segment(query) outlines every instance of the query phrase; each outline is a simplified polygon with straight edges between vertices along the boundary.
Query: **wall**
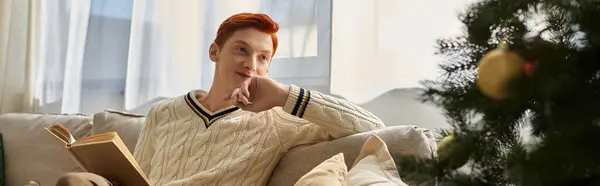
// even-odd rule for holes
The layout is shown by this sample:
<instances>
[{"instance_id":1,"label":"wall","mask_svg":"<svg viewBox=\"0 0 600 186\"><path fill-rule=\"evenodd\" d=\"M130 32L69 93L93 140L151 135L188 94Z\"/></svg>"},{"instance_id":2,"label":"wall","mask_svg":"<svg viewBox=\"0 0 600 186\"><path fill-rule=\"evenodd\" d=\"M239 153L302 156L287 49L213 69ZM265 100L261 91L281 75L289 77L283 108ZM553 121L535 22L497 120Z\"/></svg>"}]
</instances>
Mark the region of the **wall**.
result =
<instances>
[{"instance_id":1,"label":"wall","mask_svg":"<svg viewBox=\"0 0 600 186\"><path fill-rule=\"evenodd\" d=\"M364 104L361 104L362 107L372 112L385 122L386 126L405 125L415 125L426 128L447 128L451 127L447 124L446 119L441 110L430 104L422 103L418 100L419 96L419 91L416 89L395 89L381 95L370 101Z\"/></svg>"}]
</instances>

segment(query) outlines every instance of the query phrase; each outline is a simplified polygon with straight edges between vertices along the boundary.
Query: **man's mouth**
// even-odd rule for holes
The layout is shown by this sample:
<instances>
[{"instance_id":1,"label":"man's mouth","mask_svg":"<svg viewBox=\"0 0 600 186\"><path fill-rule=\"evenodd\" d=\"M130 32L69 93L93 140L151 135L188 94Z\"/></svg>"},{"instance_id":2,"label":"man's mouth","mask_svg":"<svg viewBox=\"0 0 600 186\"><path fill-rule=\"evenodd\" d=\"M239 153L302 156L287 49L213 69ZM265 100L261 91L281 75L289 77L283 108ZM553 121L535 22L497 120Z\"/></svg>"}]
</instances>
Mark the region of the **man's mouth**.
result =
<instances>
[{"instance_id":1,"label":"man's mouth","mask_svg":"<svg viewBox=\"0 0 600 186\"><path fill-rule=\"evenodd\" d=\"M250 74L238 72L235 73L239 75L242 77L247 78L251 78Z\"/></svg>"}]
</instances>

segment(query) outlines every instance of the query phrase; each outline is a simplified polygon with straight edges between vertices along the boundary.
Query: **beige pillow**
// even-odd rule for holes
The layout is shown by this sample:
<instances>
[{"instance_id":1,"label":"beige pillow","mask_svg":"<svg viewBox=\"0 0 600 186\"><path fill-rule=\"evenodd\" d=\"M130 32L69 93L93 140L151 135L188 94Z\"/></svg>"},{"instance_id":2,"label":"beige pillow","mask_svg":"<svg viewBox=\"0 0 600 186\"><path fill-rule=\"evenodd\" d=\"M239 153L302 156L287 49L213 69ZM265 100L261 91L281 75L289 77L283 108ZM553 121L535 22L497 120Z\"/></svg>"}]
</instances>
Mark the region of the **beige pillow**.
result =
<instances>
[{"instance_id":1,"label":"beige pillow","mask_svg":"<svg viewBox=\"0 0 600 186\"><path fill-rule=\"evenodd\" d=\"M22 186L28 184L30 180L34 180L41 185L46 186L55 185L59 177L68 172L83 171L71 158L55 137L48 133L44 128L57 122L69 129L76 139L89 136L92 125L92 117L78 114L37 114L13 113L0 115L0 131L3 136L3 140L6 181L5 185L12 186Z\"/></svg>"},{"instance_id":2,"label":"beige pillow","mask_svg":"<svg viewBox=\"0 0 600 186\"><path fill-rule=\"evenodd\" d=\"M107 109L103 112L98 113L94 115L93 120L94 124L91 130L92 135L100 134L108 132L117 132L131 153L133 153L141 130L144 126L146 117L143 115L126 112Z\"/></svg>"},{"instance_id":3,"label":"beige pillow","mask_svg":"<svg viewBox=\"0 0 600 186\"><path fill-rule=\"evenodd\" d=\"M294 186L346 186L347 166L346 166L343 153L339 153L324 161L299 179Z\"/></svg>"},{"instance_id":4,"label":"beige pillow","mask_svg":"<svg viewBox=\"0 0 600 186\"><path fill-rule=\"evenodd\" d=\"M394 161L388 150L386 143L376 135L373 135L365 142L359 154L352 167L348 172L347 179L349 186L390 186L407 185L401 180Z\"/></svg>"}]
</instances>

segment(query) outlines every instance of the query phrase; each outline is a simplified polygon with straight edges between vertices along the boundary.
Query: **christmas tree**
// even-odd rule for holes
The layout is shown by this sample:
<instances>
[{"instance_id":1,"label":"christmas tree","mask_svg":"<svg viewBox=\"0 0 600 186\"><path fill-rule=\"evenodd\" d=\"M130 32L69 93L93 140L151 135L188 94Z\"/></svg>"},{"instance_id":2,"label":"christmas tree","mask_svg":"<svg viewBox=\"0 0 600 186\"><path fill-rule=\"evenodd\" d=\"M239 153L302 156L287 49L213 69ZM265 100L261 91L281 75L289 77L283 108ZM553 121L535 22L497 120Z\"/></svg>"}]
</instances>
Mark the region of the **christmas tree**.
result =
<instances>
[{"instance_id":1,"label":"christmas tree","mask_svg":"<svg viewBox=\"0 0 600 186\"><path fill-rule=\"evenodd\" d=\"M459 16L465 27L464 35L455 38L438 40L439 54L446 58L440 66L444 75L438 80L424 81L423 101L435 104L444 110L452 129L441 131L437 157L430 159L422 159L407 157L397 158L398 169L404 180L425 185L515 185L538 186L571 185L600 185L600 0L483 0L472 4Z\"/></svg>"}]
</instances>

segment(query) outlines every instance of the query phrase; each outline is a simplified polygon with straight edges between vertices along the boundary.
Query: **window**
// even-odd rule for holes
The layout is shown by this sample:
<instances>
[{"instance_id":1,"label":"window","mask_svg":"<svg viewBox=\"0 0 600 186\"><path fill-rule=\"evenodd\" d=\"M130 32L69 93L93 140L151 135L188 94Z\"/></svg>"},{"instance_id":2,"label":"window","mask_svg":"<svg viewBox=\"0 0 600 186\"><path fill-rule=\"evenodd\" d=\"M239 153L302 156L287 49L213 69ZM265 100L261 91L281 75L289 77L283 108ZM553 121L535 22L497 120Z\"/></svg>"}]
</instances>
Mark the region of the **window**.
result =
<instances>
[{"instance_id":1,"label":"window","mask_svg":"<svg viewBox=\"0 0 600 186\"><path fill-rule=\"evenodd\" d=\"M317 56L317 27L319 26L317 20L317 3L313 0L294 1L290 0L264 0L261 7L261 12L264 12L271 16L275 21L279 23L280 28L278 35L283 44L279 46L277 53L274 57L277 58L313 57Z\"/></svg>"},{"instance_id":2,"label":"window","mask_svg":"<svg viewBox=\"0 0 600 186\"><path fill-rule=\"evenodd\" d=\"M91 3L90 15L82 69L81 99L80 110L85 113L94 113L108 108L115 109L124 109L124 103L123 91L125 90L125 81L128 57L133 0L92 0Z\"/></svg>"},{"instance_id":3,"label":"window","mask_svg":"<svg viewBox=\"0 0 600 186\"><path fill-rule=\"evenodd\" d=\"M261 6L261 11L270 15L280 26L280 30L278 34L279 40L279 47L272 64L270 68L269 76L283 83L294 84L313 90L329 93L329 68L330 44L331 0L263 0L263 6Z\"/></svg>"},{"instance_id":4,"label":"window","mask_svg":"<svg viewBox=\"0 0 600 186\"><path fill-rule=\"evenodd\" d=\"M132 17L134 10L134 0L91 0L90 12L85 41L81 70L74 73L67 73L63 57L53 58L47 62L53 69L45 69L42 76L44 80L40 97L44 98L41 104L40 112L64 112L64 104L70 105L66 112L77 111L83 113L91 114L108 108L112 109L125 110L125 94L128 68L130 48ZM255 0L261 3L257 11L269 14L280 25L279 38L279 46L268 76L283 83L292 84L323 92L329 92L330 20L331 0ZM212 82L214 70L214 64L208 58L206 49L213 39L221 20L215 23L215 14L225 14L209 10L219 0L206 0L202 3L189 3L195 6L202 6L208 9L204 12L198 13L204 21L201 25L196 25L201 30L198 36L189 37L200 39L200 48L198 52L198 59L190 59L189 64L197 66L201 76L199 85L188 89L200 88L207 90ZM51 42L47 43L52 55L60 55L67 53L70 22L68 14L70 6L65 4L64 16L52 21L60 21L61 25L53 26L52 34L47 34L47 37L62 41L55 44ZM148 0L146 7L150 11L158 3L172 5L169 1ZM143 82L140 86L150 86L161 89L161 83L151 80ZM67 74L77 74L82 74L80 79L69 78ZM166 26L159 24L149 23L150 27L154 28ZM166 42L171 45L175 45L167 39L149 43ZM69 95L78 94L78 99L68 99ZM162 33L148 33L159 39ZM165 61L164 68L169 68L172 62ZM168 11L172 11L180 7L170 7ZM186 6L186 3L178 3L177 6ZM171 31L168 29L155 29L159 31ZM141 72L143 76L153 73ZM171 81L161 76L160 80ZM80 10L88 6L79 6ZM53 47L62 44L66 46ZM184 17L189 15L177 14ZM168 52L160 55L169 55ZM159 14L165 12L153 12ZM154 30L149 32L158 32Z\"/></svg>"}]
</instances>

